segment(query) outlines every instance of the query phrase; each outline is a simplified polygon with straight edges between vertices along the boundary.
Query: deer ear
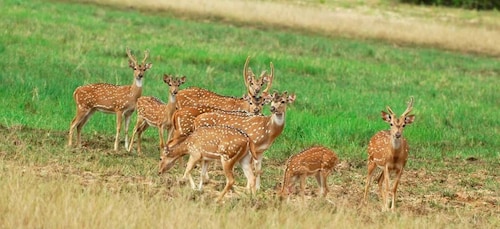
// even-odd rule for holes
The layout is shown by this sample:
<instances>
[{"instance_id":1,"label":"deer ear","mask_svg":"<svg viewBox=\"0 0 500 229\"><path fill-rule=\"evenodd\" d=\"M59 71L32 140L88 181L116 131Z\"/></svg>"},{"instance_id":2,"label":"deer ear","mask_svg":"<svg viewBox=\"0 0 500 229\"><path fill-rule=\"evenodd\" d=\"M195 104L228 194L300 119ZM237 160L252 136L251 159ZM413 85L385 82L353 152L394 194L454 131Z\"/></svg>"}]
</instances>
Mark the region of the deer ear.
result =
<instances>
[{"instance_id":1,"label":"deer ear","mask_svg":"<svg viewBox=\"0 0 500 229\"><path fill-rule=\"evenodd\" d=\"M390 114L386 113L385 111L381 111L381 115L383 120L386 122L390 123L392 118Z\"/></svg>"},{"instance_id":2,"label":"deer ear","mask_svg":"<svg viewBox=\"0 0 500 229\"><path fill-rule=\"evenodd\" d=\"M151 68L152 67L152 63L149 63L145 65L145 70L147 70Z\"/></svg>"},{"instance_id":3,"label":"deer ear","mask_svg":"<svg viewBox=\"0 0 500 229\"><path fill-rule=\"evenodd\" d=\"M135 69L135 63L131 60L129 60L129 67L133 69Z\"/></svg>"},{"instance_id":4,"label":"deer ear","mask_svg":"<svg viewBox=\"0 0 500 229\"><path fill-rule=\"evenodd\" d=\"M414 119L415 119L415 115L409 115L405 117L405 124L409 124L413 123Z\"/></svg>"},{"instance_id":5,"label":"deer ear","mask_svg":"<svg viewBox=\"0 0 500 229\"><path fill-rule=\"evenodd\" d=\"M180 82L181 84L185 83L186 79L186 76L182 76L180 79Z\"/></svg>"},{"instance_id":6,"label":"deer ear","mask_svg":"<svg viewBox=\"0 0 500 229\"><path fill-rule=\"evenodd\" d=\"M296 99L296 95L295 94L291 94L293 95L288 96L288 103L293 103L295 100Z\"/></svg>"},{"instance_id":7,"label":"deer ear","mask_svg":"<svg viewBox=\"0 0 500 229\"><path fill-rule=\"evenodd\" d=\"M169 76L166 74L164 74L163 77L163 81L168 84L168 83L170 80L170 76Z\"/></svg>"}]
</instances>

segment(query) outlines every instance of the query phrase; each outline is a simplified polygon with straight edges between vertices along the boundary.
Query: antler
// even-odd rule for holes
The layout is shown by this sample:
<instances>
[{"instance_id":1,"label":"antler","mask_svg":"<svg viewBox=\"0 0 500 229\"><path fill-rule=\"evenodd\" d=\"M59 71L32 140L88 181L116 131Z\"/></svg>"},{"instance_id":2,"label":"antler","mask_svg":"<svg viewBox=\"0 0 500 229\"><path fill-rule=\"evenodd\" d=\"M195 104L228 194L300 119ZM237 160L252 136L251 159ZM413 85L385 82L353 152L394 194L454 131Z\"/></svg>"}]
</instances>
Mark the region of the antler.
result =
<instances>
[{"instance_id":1,"label":"antler","mask_svg":"<svg viewBox=\"0 0 500 229\"><path fill-rule=\"evenodd\" d=\"M135 65L137 65L137 61L135 57L131 54L131 50L128 48L127 47L126 52L131 62Z\"/></svg>"},{"instance_id":2,"label":"antler","mask_svg":"<svg viewBox=\"0 0 500 229\"><path fill-rule=\"evenodd\" d=\"M143 53L146 53L143 55L145 55L144 59L142 61L142 65L145 65L145 62L149 56L149 50L147 50Z\"/></svg>"},{"instance_id":3,"label":"antler","mask_svg":"<svg viewBox=\"0 0 500 229\"><path fill-rule=\"evenodd\" d=\"M271 87L274 76L274 66L272 62L270 63L271 73L269 76L269 81L267 85L266 89L264 89L263 94L266 94ZM263 74L265 73L267 72L263 72Z\"/></svg>"},{"instance_id":4,"label":"antler","mask_svg":"<svg viewBox=\"0 0 500 229\"><path fill-rule=\"evenodd\" d=\"M410 101L408 103L407 108L403 114L402 113L402 117L404 117L410 113L413 107L413 103L414 101L413 97L410 97Z\"/></svg>"},{"instance_id":5,"label":"antler","mask_svg":"<svg viewBox=\"0 0 500 229\"><path fill-rule=\"evenodd\" d=\"M243 71L244 80L245 82L245 86L248 88L249 87L248 82L248 74L249 72L253 74L251 70L248 69L249 59L250 61L250 56L248 56L245 63Z\"/></svg>"}]
</instances>

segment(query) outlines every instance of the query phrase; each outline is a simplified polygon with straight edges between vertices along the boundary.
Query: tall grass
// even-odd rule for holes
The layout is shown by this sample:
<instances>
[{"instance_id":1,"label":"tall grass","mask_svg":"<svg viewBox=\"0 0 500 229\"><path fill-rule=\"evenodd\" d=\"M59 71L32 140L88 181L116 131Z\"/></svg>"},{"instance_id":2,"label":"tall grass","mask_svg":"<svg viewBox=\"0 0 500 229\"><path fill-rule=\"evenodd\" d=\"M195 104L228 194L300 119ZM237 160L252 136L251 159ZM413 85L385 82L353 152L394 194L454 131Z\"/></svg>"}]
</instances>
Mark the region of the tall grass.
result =
<instances>
[{"instance_id":1,"label":"tall grass","mask_svg":"<svg viewBox=\"0 0 500 229\"><path fill-rule=\"evenodd\" d=\"M352 206L322 201L298 202L281 203L273 199L253 199L246 197L231 200L222 205L215 204L211 199L205 198L206 194L193 193L181 188L172 188L179 194L173 198L165 195L168 187L161 187L156 193L147 183L141 188L132 188L125 182L113 184L113 188L102 186L99 180L82 181L78 176L55 174L50 171L42 171L46 168L25 168L1 161L0 166L2 177L0 184L0 227L5 228L156 228L232 228L236 227L245 228L322 228L332 226L346 228L379 228L383 226L387 228L466 228L472 224L468 222L450 222L445 215L437 214L415 218L404 213L397 215L366 211L361 219ZM455 214L463 214L466 212L459 211ZM93 173L88 173L87 177L91 177Z\"/></svg>"}]
</instances>

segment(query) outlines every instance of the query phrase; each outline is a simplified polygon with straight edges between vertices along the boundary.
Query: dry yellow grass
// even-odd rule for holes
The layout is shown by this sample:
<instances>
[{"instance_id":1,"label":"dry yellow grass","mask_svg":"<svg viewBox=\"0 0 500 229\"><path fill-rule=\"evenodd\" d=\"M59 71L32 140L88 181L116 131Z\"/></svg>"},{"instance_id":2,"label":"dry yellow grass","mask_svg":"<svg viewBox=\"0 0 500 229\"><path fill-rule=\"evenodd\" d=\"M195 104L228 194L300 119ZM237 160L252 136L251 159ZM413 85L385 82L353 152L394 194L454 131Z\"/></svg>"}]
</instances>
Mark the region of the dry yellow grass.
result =
<instances>
[{"instance_id":1,"label":"dry yellow grass","mask_svg":"<svg viewBox=\"0 0 500 229\"><path fill-rule=\"evenodd\" d=\"M338 36L368 39L384 40L397 44L428 46L469 53L477 53L495 56L500 56L500 19L500 14L496 12L482 12L426 7L415 7L404 5L384 5L379 1L369 1L363 4L341 1L329 2L322 4L317 1L277 1L211 0L194 0L172 1L150 0L105 0L101 1L87 0L91 2L126 7L136 7L143 10L172 11L185 16L206 17L215 17L229 22L266 24L273 26L292 28L304 31L318 32L330 36Z\"/></svg>"},{"instance_id":2,"label":"dry yellow grass","mask_svg":"<svg viewBox=\"0 0 500 229\"><path fill-rule=\"evenodd\" d=\"M340 197L350 195L350 187L342 192L335 190L337 198L309 198L305 203L295 199L290 202L279 202L267 193L255 199L251 199L244 196L229 195L224 204L216 204L213 200L215 196L208 190L202 193L192 191L188 188L180 187L171 182L157 186L150 178L119 175L106 175L104 171L84 172L72 167L50 164L45 166L27 165L20 165L15 162L0 160L0 170L3 174L0 183L0 228L322 228L326 227L355 228L467 228L473 227L494 228L498 223L494 216L499 209L489 208L483 212L476 208L460 207L448 211L435 209L430 212L409 211L393 214L380 212L375 200L366 208L358 209L358 202ZM415 204L414 208L418 209L428 201L438 202L444 197L435 197L429 196L426 200L414 201L406 199L401 205ZM337 189L342 187L330 181L331 188Z\"/></svg>"}]
</instances>

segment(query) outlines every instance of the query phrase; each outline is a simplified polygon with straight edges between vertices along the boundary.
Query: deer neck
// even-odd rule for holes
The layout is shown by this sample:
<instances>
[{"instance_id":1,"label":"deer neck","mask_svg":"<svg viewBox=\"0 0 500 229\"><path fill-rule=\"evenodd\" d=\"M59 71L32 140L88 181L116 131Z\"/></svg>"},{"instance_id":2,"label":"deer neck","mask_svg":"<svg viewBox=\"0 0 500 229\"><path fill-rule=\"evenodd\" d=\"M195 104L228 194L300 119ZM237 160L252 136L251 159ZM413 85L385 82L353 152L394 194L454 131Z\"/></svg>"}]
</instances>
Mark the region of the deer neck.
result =
<instances>
[{"instance_id":1,"label":"deer neck","mask_svg":"<svg viewBox=\"0 0 500 229\"><path fill-rule=\"evenodd\" d=\"M169 94L169 102L167 103L171 104L175 104L177 102L177 98L176 95L174 95L170 93Z\"/></svg>"},{"instance_id":2,"label":"deer neck","mask_svg":"<svg viewBox=\"0 0 500 229\"><path fill-rule=\"evenodd\" d=\"M283 131L285 122L285 113L283 113L279 115L273 113L271 116L270 125L269 123L269 128L271 131L271 135L276 134L274 135L278 135Z\"/></svg>"},{"instance_id":3,"label":"deer neck","mask_svg":"<svg viewBox=\"0 0 500 229\"><path fill-rule=\"evenodd\" d=\"M137 99L138 98L142 95L142 89L143 81L142 83L143 78L139 79L134 78L134 83L131 85L130 90L130 95L135 98Z\"/></svg>"},{"instance_id":4,"label":"deer neck","mask_svg":"<svg viewBox=\"0 0 500 229\"><path fill-rule=\"evenodd\" d=\"M185 140L182 142L177 144L171 147L170 152L170 153L172 156L173 157L178 158L187 154L188 154L188 145Z\"/></svg>"}]
</instances>

